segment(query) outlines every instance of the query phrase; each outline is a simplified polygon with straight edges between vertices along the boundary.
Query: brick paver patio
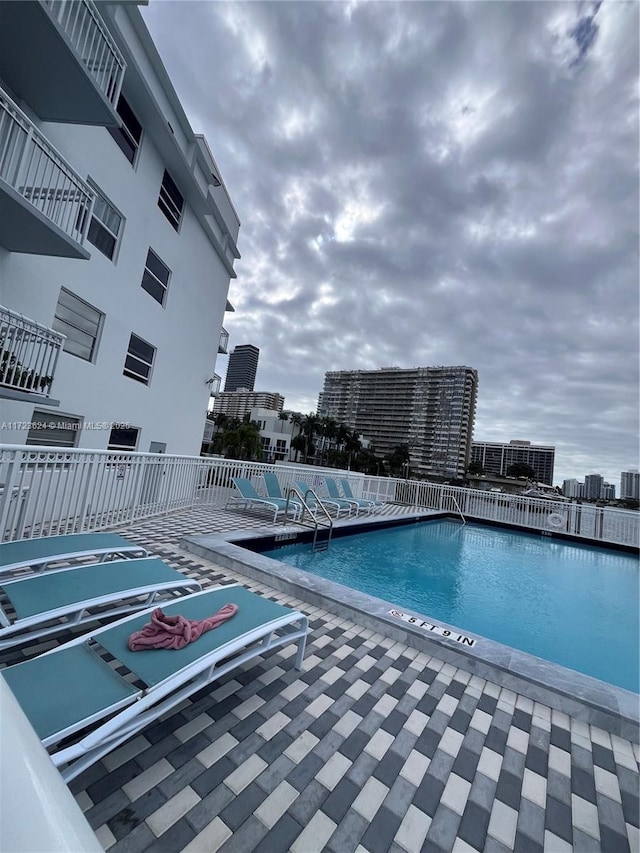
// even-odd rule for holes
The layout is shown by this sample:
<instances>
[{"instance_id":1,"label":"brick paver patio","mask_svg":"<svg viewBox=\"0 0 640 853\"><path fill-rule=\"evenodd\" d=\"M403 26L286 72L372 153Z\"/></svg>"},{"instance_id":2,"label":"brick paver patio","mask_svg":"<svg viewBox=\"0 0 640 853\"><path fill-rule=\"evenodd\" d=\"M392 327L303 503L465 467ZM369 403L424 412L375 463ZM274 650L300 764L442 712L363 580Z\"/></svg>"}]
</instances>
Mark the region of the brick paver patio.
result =
<instances>
[{"instance_id":1,"label":"brick paver patio","mask_svg":"<svg viewBox=\"0 0 640 853\"><path fill-rule=\"evenodd\" d=\"M175 567L210 584L238 580L255 591L310 615L310 631L303 673L291 669L292 646L236 673L212 689L204 690L74 780L70 786L104 848L115 853L153 851L296 853L368 851L372 853L547 851L551 853L640 851L638 746L572 718L377 633L182 552L177 545L182 535L265 525L260 518L202 509L133 525L120 531Z\"/></svg>"}]
</instances>

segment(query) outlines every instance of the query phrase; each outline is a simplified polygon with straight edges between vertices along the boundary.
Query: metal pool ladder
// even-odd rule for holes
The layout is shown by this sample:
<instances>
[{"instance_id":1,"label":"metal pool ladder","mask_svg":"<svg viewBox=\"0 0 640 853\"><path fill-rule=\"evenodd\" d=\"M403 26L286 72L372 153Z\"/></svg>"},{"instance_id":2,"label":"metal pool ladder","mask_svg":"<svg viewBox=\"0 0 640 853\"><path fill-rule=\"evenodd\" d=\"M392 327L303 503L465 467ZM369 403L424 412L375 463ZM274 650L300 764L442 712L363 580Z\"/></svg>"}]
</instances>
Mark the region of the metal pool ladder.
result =
<instances>
[{"instance_id":1,"label":"metal pool ladder","mask_svg":"<svg viewBox=\"0 0 640 853\"><path fill-rule=\"evenodd\" d=\"M287 492L287 506L285 510L286 519L290 498L294 498L302 503L302 509L296 522L314 530L313 547L314 552L324 551L328 550L333 530L333 522L327 510L312 488L308 488L304 495L295 487L290 487ZM309 505L308 501L309 495L313 499L315 511L320 510L324 518L320 519L316 513ZM327 530L327 537L318 539L318 535L321 530ZM305 521L305 514L309 516L309 521Z\"/></svg>"}]
</instances>

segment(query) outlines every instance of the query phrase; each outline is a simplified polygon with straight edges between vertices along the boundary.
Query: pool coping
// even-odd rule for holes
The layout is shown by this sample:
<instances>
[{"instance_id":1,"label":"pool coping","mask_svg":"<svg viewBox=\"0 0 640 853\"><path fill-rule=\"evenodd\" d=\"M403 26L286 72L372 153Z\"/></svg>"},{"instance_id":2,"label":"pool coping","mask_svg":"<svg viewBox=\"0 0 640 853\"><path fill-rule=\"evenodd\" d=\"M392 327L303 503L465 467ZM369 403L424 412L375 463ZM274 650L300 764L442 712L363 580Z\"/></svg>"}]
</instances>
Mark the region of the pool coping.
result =
<instances>
[{"instance_id":1,"label":"pool coping","mask_svg":"<svg viewBox=\"0 0 640 853\"><path fill-rule=\"evenodd\" d=\"M244 547L243 543L274 539L283 543L305 533L298 525L287 525L267 530L237 530L233 532L186 536L179 542L182 549L314 605L328 610L382 634L551 707L586 723L592 724L636 743L640 742L640 697L632 692L534 656L412 610L401 611L417 621L413 625L393 615L389 611L399 612L396 605L295 568ZM348 532L452 517L450 513L422 511L393 517L374 516L334 522L334 531ZM475 640L474 646L463 645L460 636ZM452 639L433 631L451 631Z\"/></svg>"}]
</instances>

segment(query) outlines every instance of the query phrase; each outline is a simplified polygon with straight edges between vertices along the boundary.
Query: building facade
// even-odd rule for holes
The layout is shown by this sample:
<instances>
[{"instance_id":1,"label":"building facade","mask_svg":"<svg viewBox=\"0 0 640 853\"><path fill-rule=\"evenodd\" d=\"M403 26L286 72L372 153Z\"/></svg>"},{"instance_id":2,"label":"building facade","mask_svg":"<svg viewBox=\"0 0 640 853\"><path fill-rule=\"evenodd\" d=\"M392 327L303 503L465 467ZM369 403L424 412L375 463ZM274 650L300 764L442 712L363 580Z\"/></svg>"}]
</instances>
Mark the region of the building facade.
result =
<instances>
[{"instance_id":1,"label":"building facade","mask_svg":"<svg viewBox=\"0 0 640 853\"><path fill-rule=\"evenodd\" d=\"M600 474L591 474L585 476L584 487L584 498L588 500L598 499L603 497L604 479Z\"/></svg>"},{"instance_id":2,"label":"building facade","mask_svg":"<svg viewBox=\"0 0 640 853\"><path fill-rule=\"evenodd\" d=\"M549 485L553 485L553 479L555 455L555 447L549 446L534 445L527 441L513 440L508 443L472 441L471 461L479 463L487 474L505 477L510 466L520 463L529 465L534 471L536 481Z\"/></svg>"},{"instance_id":3,"label":"building facade","mask_svg":"<svg viewBox=\"0 0 640 853\"><path fill-rule=\"evenodd\" d=\"M625 472L621 472L621 482L620 497L640 500L640 473L636 470L632 470Z\"/></svg>"},{"instance_id":4,"label":"building facade","mask_svg":"<svg viewBox=\"0 0 640 853\"><path fill-rule=\"evenodd\" d=\"M584 483L579 482L576 478L572 478L563 480L562 492L565 497L572 498L578 498L580 499L585 497L585 490Z\"/></svg>"},{"instance_id":5,"label":"building facade","mask_svg":"<svg viewBox=\"0 0 640 853\"><path fill-rule=\"evenodd\" d=\"M419 476L449 479L461 478L465 474L470 455L477 393L477 372L466 366L408 368L385 368L369 371L339 371L326 373L323 390L320 394L317 413L322 417L330 417L358 431L370 444L374 452L382 457L405 443L409 448L411 470Z\"/></svg>"},{"instance_id":6,"label":"building facade","mask_svg":"<svg viewBox=\"0 0 640 853\"><path fill-rule=\"evenodd\" d=\"M259 392L239 390L232 392L220 392L213 395L213 411L214 415L223 414L227 416L241 419L247 414L251 413L252 409L260 409L269 410L277 413L282 412L285 398L276 392Z\"/></svg>"},{"instance_id":7,"label":"building facade","mask_svg":"<svg viewBox=\"0 0 640 853\"><path fill-rule=\"evenodd\" d=\"M218 350L230 279L234 277L239 221L205 139L193 132L135 3L113 2L0 3L0 416L0 442L197 454Z\"/></svg>"},{"instance_id":8,"label":"building facade","mask_svg":"<svg viewBox=\"0 0 640 853\"><path fill-rule=\"evenodd\" d=\"M250 344L243 344L235 347L229 357L224 389L225 392L232 392L240 390L254 391L260 349Z\"/></svg>"}]
</instances>

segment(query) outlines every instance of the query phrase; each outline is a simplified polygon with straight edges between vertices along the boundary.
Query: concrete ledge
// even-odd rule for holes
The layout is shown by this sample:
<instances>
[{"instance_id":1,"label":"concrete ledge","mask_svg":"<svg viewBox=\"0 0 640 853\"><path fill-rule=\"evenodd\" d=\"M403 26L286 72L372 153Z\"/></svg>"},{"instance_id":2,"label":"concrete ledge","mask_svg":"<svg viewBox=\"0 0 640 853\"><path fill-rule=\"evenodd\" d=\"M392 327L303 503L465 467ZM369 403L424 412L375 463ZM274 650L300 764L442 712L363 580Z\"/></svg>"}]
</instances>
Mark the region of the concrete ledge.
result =
<instances>
[{"instance_id":1,"label":"concrete ledge","mask_svg":"<svg viewBox=\"0 0 640 853\"><path fill-rule=\"evenodd\" d=\"M416 612L403 610L421 621L432 622L456 636L461 634L476 641L473 647L462 645L456 640L426 632L424 628L402 621L389 613L396 605L292 567L266 556L243 548L241 544L276 537L280 540L300 535L300 526L287 525L268 531L237 531L226 534L196 535L185 537L179 544L184 550L326 610L452 664L585 722L635 742L640 742L640 697L636 694L458 628ZM395 521L373 517L336 523L340 529L373 526L387 525ZM396 523L414 522L426 516L422 513L395 519ZM430 517L442 515L434 512Z\"/></svg>"}]
</instances>

